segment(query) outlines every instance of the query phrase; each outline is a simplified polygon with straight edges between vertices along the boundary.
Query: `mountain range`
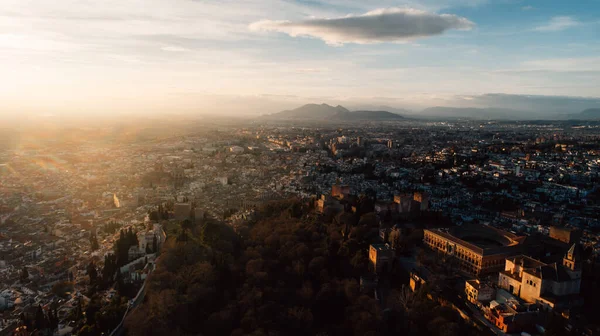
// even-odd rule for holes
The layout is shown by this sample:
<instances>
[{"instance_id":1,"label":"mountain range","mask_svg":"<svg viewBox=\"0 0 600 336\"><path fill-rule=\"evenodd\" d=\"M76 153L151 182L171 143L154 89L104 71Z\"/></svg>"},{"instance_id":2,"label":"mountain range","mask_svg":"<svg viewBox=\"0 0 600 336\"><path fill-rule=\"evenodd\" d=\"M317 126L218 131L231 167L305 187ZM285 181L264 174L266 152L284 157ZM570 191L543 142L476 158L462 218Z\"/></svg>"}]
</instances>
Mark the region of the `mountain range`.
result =
<instances>
[{"instance_id":1,"label":"mountain range","mask_svg":"<svg viewBox=\"0 0 600 336\"><path fill-rule=\"evenodd\" d=\"M401 120L405 118L400 115L386 111L366 111L362 110L358 111L351 111L339 105L334 107L326 104L308 104L295 109L283 111L269 115L263 116L264 119L273 120L302 120L325 121L378 121Z\"/></svg>"},{"instance_id":2,"label":"mountain range","mask_svg":"<svg viewBox=\"0 0 600 336\"><path fill-rule=\"evenodd\" d=\"M596 120L600 119L600 108L590 108L592 109L587 109L578 114L573 115L572 114L571 119L590 120Z\"/></svg>"},{"instance_id":3,"label":"mountain range","mask_svg":"<svg viewBox=\"0 0 600 336\"><path fill-rule=\"evenodd\" d=\"M493 108L445 107L439 106L425 109L417 113L415 116L422 117L454 118L460 118L481 120L496 119L537 119L538 116L525 112L502 108Z\"/></svg>"},{"instance_id":4,"label":"mountain range","mask_svg":"<svg viewBox=\"0 0 600 336\"><path fill-rule=\"evenodd\" d=\"M600 108L587 109L579 113L571 114L550 114L539 112L515 110L511 109L490 107L489 108L435 107L431 107L415 113L412 117L417 118L460 118L478 120L563 120L567 119L572 120L595 120L600 119Z\"/></svg>"},{"instance_id":5,"label":"mountain range","mask_svg":"<svg viewBox=\"0 0 600 336\"><path fill-rule=\"evenodd\" d=\"M452 119L495 120L563 120L567 119L574 120L591 120L600 119L600 108L587 109L579 113L558 115L548 115L538 112L524 111L502 108L449 107L441 106L427 108L421 111L415 112L407 110L388 108L395 112L384 110L359 110L351 111L341 105L333 106L326 104L308 104L297 108L263 116L262 118L268 120L280 120L329 121L333 122L350 121L395 121L409 119Z\"/></svg>"}]
</instances>

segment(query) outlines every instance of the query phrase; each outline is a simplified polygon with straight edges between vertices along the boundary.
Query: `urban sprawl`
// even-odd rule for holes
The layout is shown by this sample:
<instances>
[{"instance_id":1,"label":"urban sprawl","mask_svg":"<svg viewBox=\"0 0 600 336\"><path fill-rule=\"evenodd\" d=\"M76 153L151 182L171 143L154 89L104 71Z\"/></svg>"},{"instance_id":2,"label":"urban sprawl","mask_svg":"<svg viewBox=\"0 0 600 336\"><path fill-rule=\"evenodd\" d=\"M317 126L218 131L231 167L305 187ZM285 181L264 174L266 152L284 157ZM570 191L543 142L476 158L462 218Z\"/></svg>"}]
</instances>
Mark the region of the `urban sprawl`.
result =
<instances>
[{"instance_id":1,"label":"urban sprawl","mask_svg":"<svg viewBox=\"0 0 600 336\"><path fill-rule=\"evenodd\" d=\"M0 335L18 335L44 329L50 335L85 334L86 320L94 318L96 327L106 334L122 334L122 320L144 300L145 282L155 268L161 247L171 233L164 227L170 223L196 222L211 218L233 228L242 238L259 208L276 200L297 199L309 204L314 216L332 217L357 212L357 204L370 204L369 231L351 233L371 236L369 249L365 251L371 270L359 277L361 290L384 304L390 286L416 292L426 285L432 299L442 299L462 316L492 334L544 333L550 314L561 314L572 333L593 335L598 330L589 314L599 296L600 242L600 126L593 122L566 122L407 121L333 125L307 125L282 123L206 126L200 131L156 139L75 140L24 144L0 151ZM400 270L406 275L399 284L384 280Z\"/></svg>"}]
</instances>

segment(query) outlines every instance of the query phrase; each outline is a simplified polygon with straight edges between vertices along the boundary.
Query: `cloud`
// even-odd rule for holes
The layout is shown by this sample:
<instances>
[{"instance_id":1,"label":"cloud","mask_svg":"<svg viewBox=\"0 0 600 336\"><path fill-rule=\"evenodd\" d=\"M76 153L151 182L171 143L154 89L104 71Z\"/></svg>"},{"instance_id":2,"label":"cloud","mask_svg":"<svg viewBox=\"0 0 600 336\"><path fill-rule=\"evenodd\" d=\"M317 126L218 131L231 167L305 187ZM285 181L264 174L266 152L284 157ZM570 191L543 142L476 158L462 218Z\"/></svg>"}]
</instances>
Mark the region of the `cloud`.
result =
<instances>
[{"instance_id":1,"label":"cloud","mask_svg":"<svg viewBox=\"0 0 600 336\"><path fill-rule=\"evenodd\" d=\"M509 74L530 73L534 72L543 73L570 73L593 74L600 73L600 57L581 57L577 58L573 57L571 58L553 58L529 60L521 62L516 66L512 68L501 69L493 70L492 73Z\"/></svg>"},{"instance_id":2,"label":"cloud","mask_svg":"<svg viewBox=\"0 0 600 336\"><path fill-rule=\"evenodd\" d=\"M544 32L553 32L565 30L582 24L580 22L569 16L558 16L552 18L547 24L534 28L535 31Z\"/></svg>"},{"instance_id":3,"label":"cloud","mask_svg":"<svg viewBox=\"0 0 600 336\"><path fill-rule=\"evenodd\" d=\"M162 47L161 50L171 52L182 52L189 51L189 49L184 48L176 46L164 46L166 47Z\"/></svg>"},{"instance_id":4,"label":"cloud","mask_svg":"<svg viewBox=\"0 0 600 336\"><path fill-rule=\"evenodd\" d=\"M527 11L535 9L535 7L528 5L529 6L524 6L521 8L522 10Z\"/></svg>"},{"instance_id":5,"label":"cloud","mask_svg":"<svg viewBox=\"0 0 600 336\"><path fill-rule=\"evenodd\" d=\"M297 73L307 74L314 73L320 73L324 72L329 71L329 69L323 68L298 68L294 71Z\"/></svg>"},{"instance_id":6,"label":"cloud","mask_svg":"<svg viewBox=\"0 0 600 336\"><path fill-rule=\"evenodd\" d=\"M456 15L431 13L414 9L388 8L374 10L361 15L350 15L345 17L322 19L313 19L301 21L283 21L263 20L251 24L250 29L254 31L279 32L288 34L293 37L303 36L319 38L331 45L339 45L347 43L367 44L372 43L409 41L418 38L439 35L450 29L469 30L476 25L467 19Z\"/></svg>"},{"instance_id":7,"label":"cloud","mask_svg":"<svg viewBox=\"0 0 600 336\"><path fill-rule=\"evenodd\" d=\"M559 58L536 60L527 61L523 63L524 68L531 70L539 70L559 72L596 72L600 71L600 57L585 57L581 58Z\"/></svg>"}]
</instances>

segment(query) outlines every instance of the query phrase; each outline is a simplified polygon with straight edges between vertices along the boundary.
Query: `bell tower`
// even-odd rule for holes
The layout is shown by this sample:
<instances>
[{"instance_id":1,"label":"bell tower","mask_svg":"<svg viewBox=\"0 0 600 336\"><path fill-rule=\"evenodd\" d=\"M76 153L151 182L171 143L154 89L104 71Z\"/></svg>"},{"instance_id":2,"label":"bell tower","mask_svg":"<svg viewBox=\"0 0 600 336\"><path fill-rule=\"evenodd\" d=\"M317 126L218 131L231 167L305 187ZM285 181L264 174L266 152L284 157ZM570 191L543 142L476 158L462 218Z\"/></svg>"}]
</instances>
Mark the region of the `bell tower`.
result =
<instances>
[{"instance_id":1,"label":"bell tower","mask_svg":"<svg viewBox=\"0 0 600 336\"><path fill-rule=\"evenodd\" d=\"M563 261L563 265L567 270L571 276L571 278L576 279L581 278L582 262L582 249L580 244L576 243L571 246L571 247L564 256Z\"/></svg>"}]
</instances>

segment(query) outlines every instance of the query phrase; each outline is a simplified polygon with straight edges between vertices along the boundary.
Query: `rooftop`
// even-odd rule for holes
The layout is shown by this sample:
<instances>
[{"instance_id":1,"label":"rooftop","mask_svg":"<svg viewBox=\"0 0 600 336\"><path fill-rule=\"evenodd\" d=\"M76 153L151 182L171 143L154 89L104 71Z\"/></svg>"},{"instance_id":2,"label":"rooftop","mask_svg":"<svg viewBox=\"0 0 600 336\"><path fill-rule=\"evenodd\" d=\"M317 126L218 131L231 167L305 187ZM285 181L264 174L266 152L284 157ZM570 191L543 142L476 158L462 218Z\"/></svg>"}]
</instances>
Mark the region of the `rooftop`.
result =
<instances>
[{"instance_id":1,"label":"rooftop","mask_svg":"<svg viewBox=\"0 0 600 336\"><path fill-rule=\"evenodd\" d=\"M371 248L372 247L377 250L380 251L386 250L390 250L391 248L389 244L371 244Z\"/></svg>"},{"instance_id":2,"label":"rooftop","mask_svg":"<svg viewBox=\"0 0 600 336\"><path fill-rule=\"evenodd\" d=\"M519 265L524 268L536 268L541 266L545 266L546 264L540 261L525 255L521 255L510 258L513 262L515 265Z\"/></svg>"},{"instance_id":3,"label":"rooftop","mask_svg":"<svg viewBox=\"0 0 600 336\"><path fill-rule=\"evenodd\" d=\"M467 283L472 287L478 290L480 287L480 283L479 281L475 279L470 279L472 280L467 280Z\"/></svg>"},{"instance_id":4,"label":"rooftop","mask_svg":"<svg viewBox=\"0 0 600 336\"><path fill-rule=\"evenodd\" d=\"M476 253L483 255L491 255L504 253L507 247L514 247L519 245L524 241L524 237L520 237L514 234L490 226L474 224L469 224L447 230L435 229L425 230L442 237L457 244L467 248Z\"/></svg>"}]
</instances>

